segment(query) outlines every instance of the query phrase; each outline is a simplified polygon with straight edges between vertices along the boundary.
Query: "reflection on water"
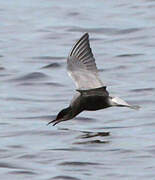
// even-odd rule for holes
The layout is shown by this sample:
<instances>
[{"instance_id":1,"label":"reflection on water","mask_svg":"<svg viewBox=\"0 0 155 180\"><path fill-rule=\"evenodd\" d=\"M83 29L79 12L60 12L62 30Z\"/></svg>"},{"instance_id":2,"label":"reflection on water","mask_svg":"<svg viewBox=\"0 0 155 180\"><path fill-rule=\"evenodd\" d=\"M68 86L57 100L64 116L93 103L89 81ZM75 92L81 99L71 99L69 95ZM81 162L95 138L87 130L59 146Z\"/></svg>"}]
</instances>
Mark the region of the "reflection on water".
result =
<instances>
[{"instance_id":1,"label":"reflection on water","mask_svg":"<svg viewBox=\"0 0 155 180\"><path fill-rule=\"evenodd\" d=\"M111 134L108 132L96 132L98 133L91 132L87 132L83 131L84 134L80 137L83 138L89 138L99 136L108 136Z\"/></svg>"},{"instance_id":2,"label":"reflection on water","mask_svg":"<svg viewBox=\"0 0 155 180\"><path fill-rule=\"evenodd\" d=\"M155 159L155 149L154 134L155 136L154 109L155 101L154 97L155 83L154 72L155 66L154 62L155 56L155 38L154 34L155 30L154 20L155 14L154 8L155 2L142 0L133 2L129 1L100 1L90 0L89 2L79 1L78 5L72 1L45 1L37 0L21 2L17 0L11 2L7 0L1 2L0 11L1 26L0 31L0 100L1 104L0 109L0 140L1 144L0 155L0 169L1 179L68 180L79 180L88 179L92 180L115 179L129 180L138 179L154 179ZM131 103L141 105L140 111L135 111L123 108L111 108L99 111L91 112L84 112L74 119L57 125L56 127L50 126L46 126L47 122L52 121L60 110L67 107L74 93L74 85L72 81L66 73L66 59L73 43L85 32L90 33L91 45L101 77L106 84L110 94L119 96Z\"/></svg>"}]
</instances>

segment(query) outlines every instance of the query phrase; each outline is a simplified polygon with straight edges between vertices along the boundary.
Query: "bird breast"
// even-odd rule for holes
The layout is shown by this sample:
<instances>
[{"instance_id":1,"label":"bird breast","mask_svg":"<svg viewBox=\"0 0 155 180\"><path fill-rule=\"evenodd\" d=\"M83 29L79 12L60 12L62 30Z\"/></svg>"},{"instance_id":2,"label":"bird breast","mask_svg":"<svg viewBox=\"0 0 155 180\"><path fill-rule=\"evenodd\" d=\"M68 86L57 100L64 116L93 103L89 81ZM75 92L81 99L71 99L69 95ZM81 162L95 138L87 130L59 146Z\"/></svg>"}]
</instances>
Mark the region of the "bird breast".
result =
<instances>
[{"instance_id":1,"label":"bird breast","mask_svg":"<svg viewBox=\"0 0 155 180\"><path fill-rule=\"evenodd\" d=\"M74 101L72 105L76 108L74 109L79 109L80 111L87 110L89 111L93 111L106 108L109 107L108 98L109 97L101 96L95 96L97 95L92 96L88 96L80 95L82 96L78 96Z\"/></svg>"}]
</instances>

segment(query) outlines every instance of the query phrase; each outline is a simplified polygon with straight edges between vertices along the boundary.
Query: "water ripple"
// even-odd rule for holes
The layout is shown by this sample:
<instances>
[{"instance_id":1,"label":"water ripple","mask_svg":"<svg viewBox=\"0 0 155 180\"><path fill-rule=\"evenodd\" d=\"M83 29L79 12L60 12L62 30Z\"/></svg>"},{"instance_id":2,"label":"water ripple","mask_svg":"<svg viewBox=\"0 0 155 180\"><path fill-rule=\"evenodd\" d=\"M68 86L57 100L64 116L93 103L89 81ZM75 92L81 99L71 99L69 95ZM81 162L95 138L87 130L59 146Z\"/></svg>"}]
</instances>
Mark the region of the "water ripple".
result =
<instances>
[{"instance_id":1,"label":"water ripple","mask_svg":"<svg viewBox=\"0 0 155 180\"><path fill-rule=\"evenodd\" d=\"M62 66L58 63L52 63L48 65L42 67L42 69L53 68L58 68Z\"/></svg>"},{"instance_id":2,"label":"water ripple","mask_svg":"<svg viewBox=\"0 0 155 180\"><path fill-rule=\"evenodd\" d=\"M39 72L34 72L27 74L17 78L12 79L9 81L23 81L21 82L26 81L33 81L40 80L48 78L48 76L43 73Z\"/></svg>"},{"instance_id":3,"label":"water ripple","mask_svg":"<svg viewBox=\"0 0 155 180\"><path fill-rule=\"evenodd\" d=\"M63 162L58 164L60 166L81 166L79 167L84 166L91 166L102 165L100 163L88 162L78 162L74 161L70 162L68 161Z\"/></svg>"},{"instance_id":4,"label":"water ripple","mask_svg":"<svg viewBox=\"0 0 155 180\"><path fill-rule=\"evenodd\" d=\"M139 89L133 89L129 91L136 92L148 92L153 91L154 93L155 89L155 88L143 88Z\"/></svg>"},{"instance_id":5,"label":"water ripple","mask_svg":"<svg viewBox=\"0 0 155 180\"><path fill-rule=\"evenodd\" d=\"M130 28L126 29L110 28L90 28L76 27L72 27L67 30L70 32L83 32L98 33L102 33L112 35L118 35L116 34L120 35L123 35L139 31L142 29L138 28Z\"/></svg>"},{"instance_id":6,"label":"water ripple","mask_svg":"<svg viewBox=\"0 0 155 180\"><path fill-rule=\"evenodd\" d=\"M18 175L18 176L21 175L37 175L39 174L35 172L30 170L18 170L10 172L7 174Z\"/></svg>"},{"instance_id":7,"label":"water ripple","mask_svg":"<svg viewBox=\"0 0 155 180\"><path fill-rule=\"evenodd\" d=\"M90 132L82 131L83 135L79 136L79 137L83 139L86 138L90 138L99 136L103 137L101 136L108 136L111 134L108 132Z\"/></svg>"},{"instance_id":8,"label":"water ripple","mask_svg":"<svg viewBox=\"0 0 155 180\"><path fill-rule=\"evenodd\" d=\"M99 139L95 140L92 140L88 141L76 142L72 144L78 144L81 145L79 144L83 145L96 144L96 145L99 144L105 144L110 142L108 141L97 140Z\"/></svg>"},{"instance_id":9,"label":"water ripple","mask_svg":"<svg viewBox=\"0 0 155 180\"><path fill-rule=\"evenodd\" d=\"M65 57L51 56L37 56L36 57L32 57L30 58L35 59L48 60L63 60L67 58Z\"/></svg>"},{"instance_id":10,"label":"water ripple","mask_svg":"<svg viewBox=\"0 0 155 180\"><path fill-rule=\"evenodd\" d=\"M62 180L89 180L117 179L121 180L128 179L154 179L154 173L155 165L154 161L155 151L155 143L154 139L155 131L155 111L154 113L155 101L154 95L155 89L155 65L154 61L155 57L155 38L154 34L155 30L155 25L154 21L155 13L154 9L155 1L151 0L131 1L104 1L104 6L102 1L79 1L75 3L71 1L30 1L23 1L20 3L16 0L12 1L6 0L1 3L0 12L1 25L0 32L0 118L0 140L1 144L0 155L0 171L1 179ZM90 42L92 50L96 58L96 63L100 71L101 79L111 86L107 89L112 89L113 94L124 99L128 99L132 103L143 105L139 111L134 111L123 108L111 108L95 112L86 112L71 121L65 122L55 127L45 125L57 116L54 115L61 109L69 105L74 92L71 92L74 87L66 72L66 55L73 45L84 32L90 32ZM91 118L86 118L88 113Z\"/></svg>"},{"instance_id":11,"label":"water ripple","mask_svg":"<svg viewBox=\"0 0 155 180\"><path fill-rule=\"evenodd\" d=\"M49 180L81 180L81 179L70 176L66 176L62 175L63 176L56 176L52 178L48 179Z\"/></svg>"},{"instance_id":12,"label":"water ripple","mask_svg":"<svg viewBox=\"0 0 155 180\"><path fill-rule=\"evenodd\" d=\"M133 57L145 55L140 53L136 53L134 54L122 54L115 56L118 57L124 57L122 58L127 57Z\"/></svg>"}]
</instances>

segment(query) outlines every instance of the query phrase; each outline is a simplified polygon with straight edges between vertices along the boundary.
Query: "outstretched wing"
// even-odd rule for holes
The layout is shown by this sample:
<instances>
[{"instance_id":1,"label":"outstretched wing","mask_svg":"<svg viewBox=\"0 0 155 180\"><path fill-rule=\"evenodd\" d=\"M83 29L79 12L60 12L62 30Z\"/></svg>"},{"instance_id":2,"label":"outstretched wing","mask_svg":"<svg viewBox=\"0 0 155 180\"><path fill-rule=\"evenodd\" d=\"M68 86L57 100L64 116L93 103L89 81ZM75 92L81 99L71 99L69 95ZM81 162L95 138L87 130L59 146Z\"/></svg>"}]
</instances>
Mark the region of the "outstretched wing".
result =
<instances>
[{"instance_id":1,"label":"outstretched wing","mask_svg":"<svg viewBox=\"0 0 155 180\"><path fill-rule=\"evenodd\" d=\"M73 47L67 60L67 69L69 74L75 82L76 85L78 89L91 89L96 88L104 86L103 85L102 81L100 80L98 76L98 72L93 54L90 47L89 41L89 37L88 33L85 33L76 43Z\"/></svg>"}]
</instances>

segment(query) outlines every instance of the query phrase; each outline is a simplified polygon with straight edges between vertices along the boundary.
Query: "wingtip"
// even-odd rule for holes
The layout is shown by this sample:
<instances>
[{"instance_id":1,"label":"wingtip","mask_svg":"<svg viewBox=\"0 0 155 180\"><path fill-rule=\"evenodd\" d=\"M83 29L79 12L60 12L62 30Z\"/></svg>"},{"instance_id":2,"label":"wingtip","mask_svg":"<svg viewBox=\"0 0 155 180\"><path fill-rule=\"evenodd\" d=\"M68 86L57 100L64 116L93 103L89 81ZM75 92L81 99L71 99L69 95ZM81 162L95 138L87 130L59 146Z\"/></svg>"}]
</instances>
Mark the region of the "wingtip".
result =
<instances>
[{"instance_id":1,"label":"wingtip","mask_svg":"<svg viewBox=\"0 0 155 180\"><path fill-rule=\"evenodd\" d=\"M83 38L85 36L89 37L89 33L87 32L86 31L83 35Z\"/></svg>"},{"instance_id":2,"label":"wingtip","mask_svg":"<svg viewBox=\"0 0 155 180\"><path fill-rule=\"evenodd\" d=\"M89 38L89 33L87 32L85 32L81 37L80 39L87 38L85 37Z\"/></svg>"},{"instance_id":3,"label":"wingtip","mask_svg":"<svg viewBox=\"0 0 155 180\"><path fill-rule=\"evenodd\" d=\"M83 34L90 35L88 34L90 33L86 32Z\"/></svg>"},{"instance_id":4,"label":"wingtip","mask_svg":"<svg viewBox=\"0 0 155 180\"><path fill-rule=\"evenodd\" d=\"M75 55L73 56L75 56L77 52L77 51L79 48L83 43L84 42L86 41L87 43L89 40L89 35L87 32L83 34L80 39L76 42L71 50L70 54L69 52L69 56Z\"/></svg>"}]
</instances>

